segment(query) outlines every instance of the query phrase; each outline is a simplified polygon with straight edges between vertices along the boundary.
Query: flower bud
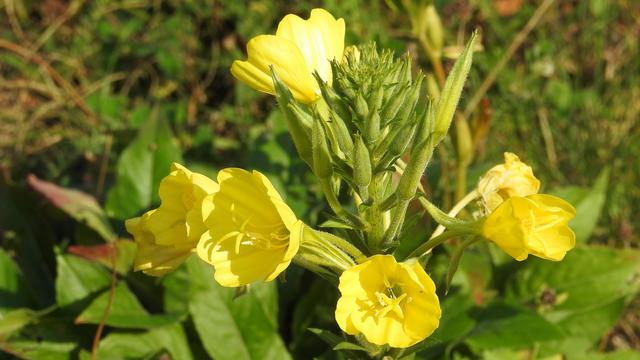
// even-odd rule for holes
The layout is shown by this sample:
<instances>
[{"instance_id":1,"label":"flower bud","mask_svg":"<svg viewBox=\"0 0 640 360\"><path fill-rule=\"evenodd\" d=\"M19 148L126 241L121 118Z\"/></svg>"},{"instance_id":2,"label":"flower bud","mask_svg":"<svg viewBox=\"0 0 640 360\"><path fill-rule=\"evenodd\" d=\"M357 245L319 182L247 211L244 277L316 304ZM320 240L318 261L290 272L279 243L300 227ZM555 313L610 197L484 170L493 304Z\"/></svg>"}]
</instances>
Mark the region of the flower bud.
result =
<instances>
[{"instance_id":1,"label":"flower bud","mask_svg":"<svg viewBox=\"0 0 640 360\"><path fill-rule=\"evenodd\" d=\"M327 142L327 137L323 126L319 118L315 118L312 127L312 146L313 168L315 175L322 179L327 179L333 174L332 161Z\"/></svg>"},{"instance_id":2,"label":"flower bud","mask_svg":"<svg viewBox=\"0 0 640 360\"><path fill-rule=\"evenodd\" d=\"M472 63L473 49L477 33L473 33L461 57L456 62L446 80L441 94L435 109L436 115L435 119L436 145L446 135L453 117L458 103L468 74Z\"/></svg>"},{"instance_id":3,"label":"flower bud","mask_svg":"<svg viewBox=\"0 0 640 360\"><path fill-rule=\"evenodd\" d=\"M364 189L366 194L366 187L370 184L372 176L371 160L369 152L361 136L356 136L353 159L354 178L354 182L358 187L360 189Z\"/></svg>"},{"instance_id":4,"label":"flower bud","mask_svg":"<svg viewBox=\"0 0 640 360\"><path fill-rule=\"evenodd\" d=\"M444 40L444 36L442 24L440 18L434 5L428 5L425 9L423 15L423 20L425 23L426 29L426 34L432 50L438 57L443 47Z\"/></svg>"},{"instance_id":5,"label":"flower bud","mask_svg":"<svg viewBox=\"0 0 640 360\"><path fill-rule=\"evenodd\" d=\"M355 110L356 114L360 120L361 121L365 121L363 120L367 119L369 113L369 109L366 101L363 96L359 93L356 95L355 104Z\"/></svg>"}]
</instances>

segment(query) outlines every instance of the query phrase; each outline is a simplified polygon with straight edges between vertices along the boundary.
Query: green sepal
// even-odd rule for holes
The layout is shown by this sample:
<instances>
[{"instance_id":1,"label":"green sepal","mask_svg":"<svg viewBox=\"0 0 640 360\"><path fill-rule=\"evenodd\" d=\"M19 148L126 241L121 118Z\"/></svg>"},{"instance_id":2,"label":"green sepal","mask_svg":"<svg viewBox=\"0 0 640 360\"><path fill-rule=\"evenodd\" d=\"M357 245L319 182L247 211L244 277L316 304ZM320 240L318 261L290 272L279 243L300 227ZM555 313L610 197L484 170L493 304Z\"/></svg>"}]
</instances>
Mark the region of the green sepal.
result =
<instances>
[{"instance_id":1,"label":"green sepal","mask_svg":"<svg viewBox=\"0 0 640 360\"><path fill-rule=\"evenodd\" d=\"M299 118L294 112L290 104L296 104L289 89L280 79L272 67L271 68L272 78L274 85L276 94L276 98L280 109L285 118L289 132L292 138L297 151L301 159L311 166L313 165L312 149L311 142L311 129L309 124Z\"/></svg>"}]
</instances>

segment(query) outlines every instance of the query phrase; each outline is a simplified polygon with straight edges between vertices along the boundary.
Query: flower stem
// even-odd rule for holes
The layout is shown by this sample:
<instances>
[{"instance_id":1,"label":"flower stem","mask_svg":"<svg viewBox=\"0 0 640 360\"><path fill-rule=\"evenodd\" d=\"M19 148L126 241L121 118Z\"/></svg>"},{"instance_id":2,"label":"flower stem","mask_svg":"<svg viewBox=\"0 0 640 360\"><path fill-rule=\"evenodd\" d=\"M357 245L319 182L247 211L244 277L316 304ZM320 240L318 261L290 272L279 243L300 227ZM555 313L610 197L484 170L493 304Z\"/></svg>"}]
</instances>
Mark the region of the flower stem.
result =
<instances>
[{"instance_id":1,"label":"flower stem","mask_svg":"<svg viewBox=\"0 0 640 360\"><path fill-rule=\"evenodd\" d=\"M321 186L326 199L333 212L338 216L342 218L358 228L362 229L366 227L362 220L358 217L350 213L343 208L336 196L331 186L329 179L320 179Z\"/></svg>"},{"instance_id":2,"label":"flower stem","mask_svg":"<svg viewBox=\"0 0 640 360\"><path fill-rule=\"evenodd\" d=\"M437 246L441 244L447 240L454 237L471 234L473 233L469 231L459 230L449 230L435 237L431 238L426 242L417 248L406 257L408 258L419 257L427 253Z\"/></svg>"},{"instance_id":3,"label":"flower stem","mask_svg":"<svg viewBox=\"0 0 640 360\"><path fill-rule=\"evenodd\" d=\"M447 214L449 216L454 218L472 201L476 199L479 195L478 191L474 189L474 190L465 195ZM441 234L445 231L445 226L439 225L430 237L433 238ZM427 209L426 199L420 197L419 202Z\"/></svg>"}]
</instances>

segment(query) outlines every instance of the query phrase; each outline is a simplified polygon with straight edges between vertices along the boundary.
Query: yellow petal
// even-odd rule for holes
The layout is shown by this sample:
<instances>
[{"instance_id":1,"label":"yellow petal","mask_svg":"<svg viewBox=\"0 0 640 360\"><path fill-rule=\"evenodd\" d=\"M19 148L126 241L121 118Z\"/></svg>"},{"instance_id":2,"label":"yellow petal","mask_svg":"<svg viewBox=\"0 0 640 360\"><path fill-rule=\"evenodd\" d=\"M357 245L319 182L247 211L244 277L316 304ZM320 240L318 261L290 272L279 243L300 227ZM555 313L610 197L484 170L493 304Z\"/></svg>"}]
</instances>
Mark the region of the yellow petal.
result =
<instances>
[{"instance_id":1,"label":"yellow petal","mask_svg":"<svg viewBox=\"0 0 640 360\"><path fill-rule=\"evenodd\" d=\"M248 61L235 61L230 69L234 77L259 91L275 95L275 90L271 78L270 66L273 66L275 72L289 88L296 99L305 103L311 103L318 97L319 89L317 84L312 75L312 69L308 68L301 52L292 41L271 35L259 35L250 40L247 46Z\"/></svg>"},{"instance_id":2,"label":"yellow petal","mask_svg":"<svg viewBox=\"0 0 640 360\"><path fill-rule=\"evenodd\" d=\"M321 9L313 9L309 20L304 20L297 16L292 14L285 16L279 24L276 34L277 37L286 39L292 41L300 49L307 67L312 71L318 71L321 78L331 84L332 76L330 61L335 59L341 60L344 50L344 41L345 27L343 19L336 20L332 15L325 10Z\"/></svg>"},{"instance_id":3,"label":"yellow petal","mask_svg":"<svg viewBox=\"0 0 640 360\"><path fill-rule=\"evenodd\" d=\"M191 249L178 249L171 247L152 244L138 243L138 248L134 264L134 271L142 271L146 274L153 276L161 276L176 269L179 265L183 263L186 258L191 255Z\"/></svg>"}]
</instances>

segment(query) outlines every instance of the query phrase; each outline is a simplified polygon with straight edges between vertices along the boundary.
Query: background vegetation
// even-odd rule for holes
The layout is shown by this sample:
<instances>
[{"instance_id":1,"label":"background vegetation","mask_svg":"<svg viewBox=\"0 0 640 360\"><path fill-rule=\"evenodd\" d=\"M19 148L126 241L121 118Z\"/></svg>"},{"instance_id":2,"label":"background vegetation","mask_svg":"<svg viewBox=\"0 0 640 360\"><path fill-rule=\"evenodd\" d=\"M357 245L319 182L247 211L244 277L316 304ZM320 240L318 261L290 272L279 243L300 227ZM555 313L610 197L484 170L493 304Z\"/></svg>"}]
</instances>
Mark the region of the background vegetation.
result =
<instances>
[{"instance_id":1,"label":"background vegetation","mask_svg":"<svg viewBox=\"0 0 640 360\"><path fill-rule=\"evenodd\" d=\"M283 282L252 286L250 292L233 300L235 294L214 284L210 270L194 260L161 280L130 272L135 247L124 230L122 221L157 205L157 184L175 160L214 178L217 169L233 166L258 169L270 177L299 216L311 225L326 218L317 185L295 153L272 97L260 94L233 80L228 69L234 59L243 58L246 41L257 34L274 32L280 18L288 12L305 16L318 5L347 21L347 44L376 41L379 46L413 54L415 69L430 72L432 66L411 34L409 16L390 1L339 0L292 2L273 0L247 1L165 0L71 0L9 1L0 2L0 350L0 356L40 359L97 358L153 358L168 354L171 358L264 359L358 356L358 351L331 353L340 340L324 329L338 333L332 314L337 296L332 286L294 267ZM547 358L563 354L571 359L637 358L640 347L640 315L637 295L640 288L640 172L637 161L640 156L640 3L628 0L555 1L500 71L472 117L475 155L467 176L471 187L484 170L502 160L502 151L513 151L533 167L545 190L569 199L579 211L574 224L581 245L559 264L532 260L515 264L484 245L466 255L443 306L444 317L440 328L416 358ZM483 49L477 53L462 103L462 110L513 43L542 2L522 0L435 1L443 22L448 53L455 53L474 28L481 31ZM446 170L454 157L441 155L426 175L444 205L453 180ZM446 250L433 257L430 271L437 281L445 276ZM416 216L420 226L431 227L429 223ZM456 153L449 141L445 153Z\"/></svg>"}]
</instances>

